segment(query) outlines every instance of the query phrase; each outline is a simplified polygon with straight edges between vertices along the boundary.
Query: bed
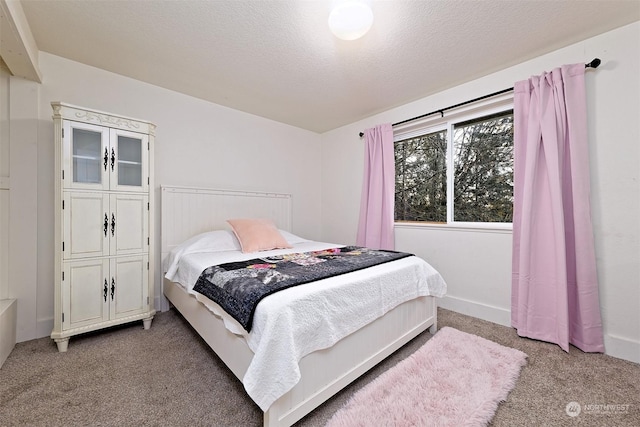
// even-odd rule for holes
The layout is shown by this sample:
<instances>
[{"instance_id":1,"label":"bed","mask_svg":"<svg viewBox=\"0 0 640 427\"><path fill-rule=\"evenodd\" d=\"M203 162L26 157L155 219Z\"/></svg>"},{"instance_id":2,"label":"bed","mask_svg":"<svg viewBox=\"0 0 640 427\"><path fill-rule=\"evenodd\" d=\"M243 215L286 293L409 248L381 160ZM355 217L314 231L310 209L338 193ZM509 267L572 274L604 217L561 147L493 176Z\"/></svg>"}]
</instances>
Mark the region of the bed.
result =
<instances>
[{"instance_id":1,"label":"bed","mask_svg":"<svg viewBox=\"0 0 640 427\"><path fill-rule=\"evenodd\" d=\"M444 295L447 286L441 276L423 260L413 256L281 291L262 299L255 309L250 332L217 304L193 289L196 276L211 262L273 256L341 247L332 243L310 241L291 233L292 215L291 196L285 194L162 186L161 243L163 273L163 310L173 305L244 385L250 397L264 412L264 426L290 426L427 328L434 334L437 327L436 297ZM239 249L226 247L234 237L226 220L233 218L270 218L291 247L244 255ZM324 316L321 306L344 307L344 312L330 310L333 320L317 320ZM215 250L208 241L215 237ZM365 294L378 297L370 302ZM278 381L272 381L275 371Z\"/></svg>"}]
</instances>

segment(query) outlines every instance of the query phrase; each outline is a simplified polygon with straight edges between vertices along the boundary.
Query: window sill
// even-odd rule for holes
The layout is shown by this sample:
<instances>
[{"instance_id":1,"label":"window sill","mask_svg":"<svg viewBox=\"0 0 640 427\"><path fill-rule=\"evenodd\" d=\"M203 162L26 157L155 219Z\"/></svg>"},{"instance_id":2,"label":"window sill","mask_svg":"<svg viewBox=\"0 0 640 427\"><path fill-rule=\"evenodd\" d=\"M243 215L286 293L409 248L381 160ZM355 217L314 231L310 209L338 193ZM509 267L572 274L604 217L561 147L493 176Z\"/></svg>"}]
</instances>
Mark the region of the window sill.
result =
<instances>
[{"instance_id":1,"label":"window sill","mask_svg":"<svg viewBox=\"0 0 640 427\"><path fill-rule=\"evenodd\" d=\"M452 224L431 222L394 222L394 228L405 229L427 229L445 231L457 231L480 232L511 234L512 232L512 224L496 224L484 223L480 224L476 223L456 223Z\"/></svg>"}]
</instances>

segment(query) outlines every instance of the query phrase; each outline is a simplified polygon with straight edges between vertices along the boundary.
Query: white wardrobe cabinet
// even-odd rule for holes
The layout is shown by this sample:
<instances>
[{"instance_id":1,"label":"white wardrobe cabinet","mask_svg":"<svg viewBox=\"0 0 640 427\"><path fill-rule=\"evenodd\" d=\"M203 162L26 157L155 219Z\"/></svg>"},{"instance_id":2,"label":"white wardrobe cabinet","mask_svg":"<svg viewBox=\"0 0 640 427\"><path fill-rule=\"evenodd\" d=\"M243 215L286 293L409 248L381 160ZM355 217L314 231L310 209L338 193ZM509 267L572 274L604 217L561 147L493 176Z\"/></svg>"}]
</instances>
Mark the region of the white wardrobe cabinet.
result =
<instances>
[{"instance_id":1,"label":"white wardrobe cabinet","mask_svg":"<svg viewBox=\"0 0 640 427\"><path fill-rule=\"evenodd\" d=\"M153 246L153 172L152 163L155 126L148 122L53 101L53 111L55 154L55 269L54 273L55 301L54 327L51 335L61 352L66 352L70 336L141 319L145 329L149 328L155 312L153 305L153 258L150 254Z\"/></svg>"}]
</instances>

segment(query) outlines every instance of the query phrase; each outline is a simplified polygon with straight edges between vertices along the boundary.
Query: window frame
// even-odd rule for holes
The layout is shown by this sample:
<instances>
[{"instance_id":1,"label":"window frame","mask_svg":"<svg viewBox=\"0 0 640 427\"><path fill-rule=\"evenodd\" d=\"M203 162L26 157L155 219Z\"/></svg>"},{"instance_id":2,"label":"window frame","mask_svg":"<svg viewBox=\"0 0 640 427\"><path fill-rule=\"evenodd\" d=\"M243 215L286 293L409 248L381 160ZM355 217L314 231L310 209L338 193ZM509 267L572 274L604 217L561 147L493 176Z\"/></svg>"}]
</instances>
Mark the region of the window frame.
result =
<instances>
[{"instance_id":1,"label":"window frame","mask_svg":"<svg viewBox=\"0 0 640 427\"><path fill-rule=\"evenodd\" d=\"M446 223L421 221L398 221L394 219L394 226L399 227L420 227L454 229L473 229L487 231L495 230L500 232L512 230L512 223L486 222L472 222L454 221L453 217L454 165L454 157L453 134L455 125L463 122L513 110L513 91L469 104L429 117L413 121L393 127L394 143L404 140L421 136L430 133L446 130L447 146L446 162L447 166L447 212Z\"/></svg>"}]
</instances>

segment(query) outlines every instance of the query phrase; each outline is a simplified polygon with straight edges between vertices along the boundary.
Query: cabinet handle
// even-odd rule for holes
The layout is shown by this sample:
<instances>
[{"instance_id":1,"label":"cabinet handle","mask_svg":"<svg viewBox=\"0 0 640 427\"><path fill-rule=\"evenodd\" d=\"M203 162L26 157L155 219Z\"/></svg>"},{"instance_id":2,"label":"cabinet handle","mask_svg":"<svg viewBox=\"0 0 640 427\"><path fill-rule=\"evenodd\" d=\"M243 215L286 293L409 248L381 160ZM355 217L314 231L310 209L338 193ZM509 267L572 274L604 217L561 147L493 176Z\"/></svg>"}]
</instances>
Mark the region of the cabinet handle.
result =
<instances>
[{"instance_id":1,"label":"cabinet handle","mask_svg":"<svg viewBox=\"0 0 640 427\"><path fill-rule=\"evenodd\" d=\"M108 149L109 148L105 147L105 152L103 160L104 160L104 170L107 171L107 167L109 158Z\"/></svg>"},{"instance_id":2,"label":"cabinet handle","mask_svg":"<svg viewBox=\"0 0 640 427\"><path fill-rule=\"evenodd\" d=\"M114 169L115 161L115 152L113 148L112 147L111 154L111 171L115 170Z\"/></svg>"},{"instance_id":3,"label":"cabinet handle","mask_svg":"<svg viewBox=\"0 0 640 427\"><path fill-rule=\"evenodd\" d=\"M111 297L112 301L114 299L115 287L115 282L113 277L112 276L111 289Z\"/></svg>"},{"instance_id":4,"label":"cabinet handle","mask_svg":"<svg viewBox=\"0 0 640 427\"><path fill-rule=\"evenodd\" d=\"M116 223L115 222L115 217L113 213L112 212L111 225L111 232L112 236L114 236Z\"/></svg>"},{"instance_id":5,"label":"cabinet handle","mask_svg":"<svg viewBox=\"0 0 640 427\"><path fill-rule=\"evenodd\" d=\"M104 234L106 238L107 236L108 229L109 223L109 222L108 218L107 213L105 213L104 222Z\"/></svg>"},{"instance_id":6,"label":"cabinet handle","mask_svg":"<svg viewBox=\"0 0 640 427\"><path fill-rule=\"evenodd\" d=\"M105 303L107 301L108 289L108 283L106 278L105 277L103 293Z\"/></svg>"}]
</instances>

